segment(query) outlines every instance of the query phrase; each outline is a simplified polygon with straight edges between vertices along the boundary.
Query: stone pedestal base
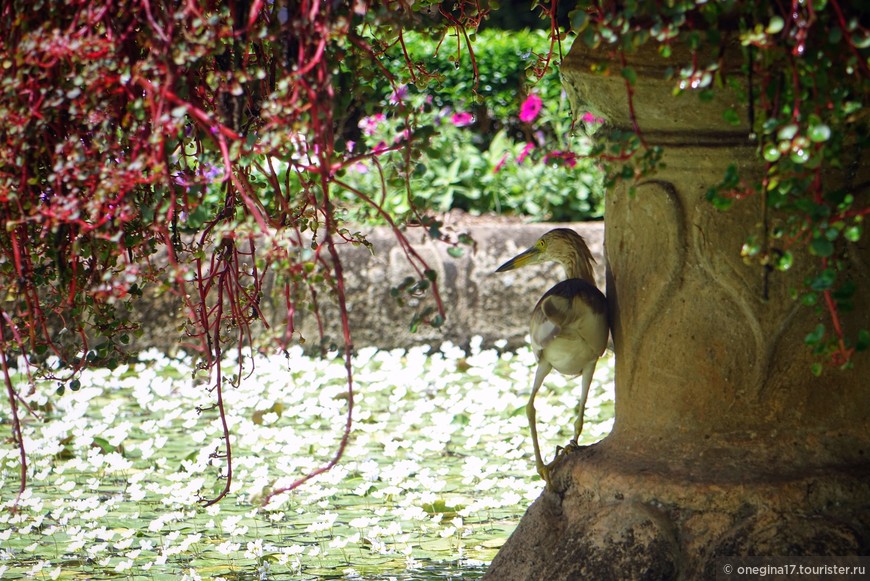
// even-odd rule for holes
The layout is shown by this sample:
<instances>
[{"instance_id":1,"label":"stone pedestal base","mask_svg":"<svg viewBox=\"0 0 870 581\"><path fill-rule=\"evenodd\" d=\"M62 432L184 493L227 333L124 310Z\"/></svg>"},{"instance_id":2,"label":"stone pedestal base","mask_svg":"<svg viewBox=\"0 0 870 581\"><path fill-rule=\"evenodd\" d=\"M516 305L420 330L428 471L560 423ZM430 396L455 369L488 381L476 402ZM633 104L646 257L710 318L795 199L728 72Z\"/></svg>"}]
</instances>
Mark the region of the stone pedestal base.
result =
<instances>
[{"instance_id":1,"label":"stone pedestal base","mask_svg":"<svg viewBox=\"0 0 870 581\"><path fill-rule=\"evenodd\" d=\"M552 487L534 502L487 572L485 580L616 580L715 579L718 557L756 555L866 555L870 550L870 505L853 499L870 499L870 465L819 466L785 474L780 465L768 469L753 462L712 461L701 459L693 465L688 457L666 464L643 455L628 453L606 441L565 454L555 466Z\"/></svg>"}]
</instances>

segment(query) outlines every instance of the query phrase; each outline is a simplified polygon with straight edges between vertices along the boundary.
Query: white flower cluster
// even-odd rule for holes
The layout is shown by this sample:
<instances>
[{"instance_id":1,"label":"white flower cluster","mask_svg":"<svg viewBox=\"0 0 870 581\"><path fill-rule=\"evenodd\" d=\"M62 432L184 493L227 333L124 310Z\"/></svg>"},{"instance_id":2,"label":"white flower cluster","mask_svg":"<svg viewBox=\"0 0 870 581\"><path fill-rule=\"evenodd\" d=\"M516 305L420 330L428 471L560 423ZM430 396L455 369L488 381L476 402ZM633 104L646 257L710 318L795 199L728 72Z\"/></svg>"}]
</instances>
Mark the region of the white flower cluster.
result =
<instances>
[{"instance_id":1,"label":"white flower cluster","mask_svg":"<svg viewBox=\"0 0 870 581\"><path fill-rule=\"evenodd\" d=\"M468 353L452 345L389 351L362 349L353 359L354 412L351 438L343 459L335 468L262 506L265 495L324 465L334 454L343 433L349 398L344 361L306 357L300 350L273 356L233 357L224 362L223 374L243 377L237 388L225 382L224 398L232 445L232 488L222 503L203 509L202 500L213 497L226 483L225 444L214 402L213 378L203 377L190 359L170 359L157 352L142 353L138 364L84 373L79 391L55 395L56 384L39 385L27 400L41 421L24 421L29 483L13 511L19 480L18 451L7 444L0 449L0 575L51 578L145 573L186 579L236 577L241 572L259 578L323 574L362 578L430 567L476 570L488 562L543 486L535 473L524 409L536 363L527 348L515 353L483 348L474 340ZM541 449L552 451L570 439L579 381L552 373L536 400ZM611 428L613 360L601 360L587 407L584 444L600 438Z\"/></svg>"}]
</instances>

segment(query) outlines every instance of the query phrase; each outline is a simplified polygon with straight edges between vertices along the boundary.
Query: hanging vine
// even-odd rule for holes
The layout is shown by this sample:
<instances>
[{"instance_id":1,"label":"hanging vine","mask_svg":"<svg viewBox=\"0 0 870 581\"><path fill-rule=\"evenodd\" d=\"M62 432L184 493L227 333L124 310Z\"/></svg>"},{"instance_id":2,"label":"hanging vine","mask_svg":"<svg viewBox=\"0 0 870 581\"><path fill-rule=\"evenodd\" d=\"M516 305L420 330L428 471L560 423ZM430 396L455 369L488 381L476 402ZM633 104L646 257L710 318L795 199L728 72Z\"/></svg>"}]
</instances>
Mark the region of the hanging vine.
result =
<instances>
[{"instance_id":1,"label":"hanging vine","mask_svg":"<svg viewBox=\"0 0 870 581\"><path fill-rule=\"evenodd\" d=\"M333 466L345 450L353 415L352 336L349 328L340 245L368 245L364 237L345 228L332 193L342 169L382 152L349 147L354 112L361 107L353 65L381 73L397 89L376 48L390 44L404 26L435 26L427 11L399 1L371 7L365 2L237 0L233 2L148 0L85 0L69 3L7 1L0 10L0 117L0 221L0 371L4 376L13 437L21 455L21 492L26 487L26 453L20 427L24 414L38 415L24 405L11 366L25 366L31 378L56 380L59 393L79 390L78 373L87 366L118 366L138 330L136 298L165 287L185 312L186 326L179 342L196 354L198 374L212 400L199 411L220 423L223 443L213 454L225 486L205 504L218 502L232 486L232 426L227 422L225 391L244 379L242 362L234 374L221 368L227 351L257 346L254 328L268 328L261 306L266 278L274 276L287 314L283 329L270 330L273 350L303 339L294 326L294 317L303 307L312 311L323 334L320 307L328 295L339 308L348 389L347 412L342 439L331 461L299 482ZM420 322L439 325L446 316L433 270L412 249L401 227L392 222L394 232L425 289L431 289L431 305L424 301L416 317ZM449 14L451 28L462 31L478 22L483 12L475 3ZM373 193L359 192L355 203L379 207ZM417 63L405 52L410 77L421 74ZM390 149L416 147L413 133Z\"/></svg>"}]
</instances>

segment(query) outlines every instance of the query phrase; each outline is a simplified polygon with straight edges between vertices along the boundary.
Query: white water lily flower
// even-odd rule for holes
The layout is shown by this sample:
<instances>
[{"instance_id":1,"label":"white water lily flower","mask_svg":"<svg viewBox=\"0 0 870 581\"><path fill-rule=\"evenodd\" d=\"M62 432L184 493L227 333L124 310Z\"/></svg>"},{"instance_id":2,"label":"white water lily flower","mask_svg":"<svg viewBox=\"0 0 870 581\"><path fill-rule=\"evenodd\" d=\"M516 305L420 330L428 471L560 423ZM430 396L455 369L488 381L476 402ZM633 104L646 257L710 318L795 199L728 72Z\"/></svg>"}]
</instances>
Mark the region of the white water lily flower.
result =
<instances>
[{"instance_id":1,"label":"white water lily flower","mask_svg":"<svg viewBox=\"0 0 870 581\"><path fill-rule=\"evenodd\" d=\"M444 528L440 533L440 537L445 538L450 537L454 535L456 531L456 527L451 526Z\"/></svg>"},{"instance_id":2,"label":"white water lily flower","mask_svg":"<svg viewBox=\"0 0 870 581\"><path fill-rule=\"evenodd\" d=\"M500 355L474 340L469 356L450 343L434 353L427 349L368 351L354 360L356 403L352 438L340 467L272 500L271 511L258 510L251 500L322 465L334 452L346 414L344 363L306 358L299 349L292 349L289 357L258 358L252 376L224 393L233 446L233 486L229 498L208 508L199 508L199 495L212 486L224 463L208 456L224 445L216 411L197 414L194 408L214 403L203 374L190 381L192 364L160 357L167 371L140 362L123 370L124 378L104 372L88 376L89 402L67 397L56 400L65 420L27 424L25 437L32 452L32 480L41 483L27 494L23 514L0 513L0 541L19 533L36 560L60 538L65 556L97 549L90 569L121 567L163 573L164 566L180 572L192 556L213 550L231 560L250 542L252 555L262 551L293 575L321 564L323 556L356 544L370 550L347 553L354 567L368 555L402 554L410 565L426 540L449 539L445 559L490 558L495 550L479 544L487 522L518 520L524 505L540 495L540 484L534 476L523 408L527 394L516 391L515 377L527 382L535 359L528 349ZM612 408L612 391L600 388L612 378L612 359L602 358L588 405L592 418ZM561 419L568 401L576 398L576 384L558 381L543 395L541 411ZM5 496L18 461L16 451L0 448L0 485ZM558 420L543 426L541 436L557 445L570 435ZM421 507L447 497L458 513L429 514ZM96 437L125 448L108 452L88 446ZM588 437L606 432L609 420L589 423ZM45 385L34 400L54 402L54 385ZM318 546L299 544L309 526L317 536ZM254 423L253 410L266 410L268 422ZM98 526L121 518L124 530ZM134 537L140 548L125 551ZM58 460L55 450L73 457ZM163 547L155 560L154 545Z\"/></svg>"},{"instance_id":3,"label":"white water lily flower","mask_svg":"<svg viewBox=\"0 0 870 581\"><path fill-rule=\"evenodd\" d=\"M229 541L225 541L215 547L218 553L222 554L227 556L240 550L241 544L237 542Z\"/></svg>"},{"instance_id":4,"label":"white water lily flower","mask_svg":"<svg viewBox=\"0 0 870 581\"><path fill-rule=\"evenodd\" d=\"M244 554L245 558L252 559L258 559L262 557L264 553L263 546L263 540L259 538L254 541L246 543L246 550Z\"/></svg>"},{"instance_id":5,"label":"white water lily flower","mask_svg":"<svg viewBox=\"0 0 870 581\"><path fill-rule=\"evenodd\" d=\"M371 517L358 517L353 519L348 522L348 526L359 529L363 529L367 528L372 525L378 523L380 519Z\"/></svg>"},{"instance_id":6,"label":"white water lily flower","mask_svg":"<svg viewBox=\"0 0 870 581\"><path fill-rule=\"evenodd\" d=\"M185 537L179 545L178 547L181 552L187 552L191 546L199 542L202 538L202 533L194 533Z\"/></svg>"}]
</instances>

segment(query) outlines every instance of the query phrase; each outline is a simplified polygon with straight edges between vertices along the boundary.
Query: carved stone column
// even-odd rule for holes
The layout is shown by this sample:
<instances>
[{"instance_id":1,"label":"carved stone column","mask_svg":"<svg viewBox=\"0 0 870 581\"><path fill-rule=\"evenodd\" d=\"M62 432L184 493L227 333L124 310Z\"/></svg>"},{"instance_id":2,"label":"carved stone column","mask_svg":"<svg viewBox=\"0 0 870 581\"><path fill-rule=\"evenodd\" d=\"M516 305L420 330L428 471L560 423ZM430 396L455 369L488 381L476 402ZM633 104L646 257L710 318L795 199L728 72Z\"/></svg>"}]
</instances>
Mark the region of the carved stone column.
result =
<instances>
[{"instance_id":1,"label":"carved stone column","mask_svg":"<svg viewBox=\"0 0 870 581\"><path fill-rule=\"evenodd\" d=\"M721 180L727 166L735 163L744 176L758 170L746 125L734 128L723 120L722 111L737 100L726 95L703 105L693 94L672 98L673 81L665 80L665 67L675 65L648 54L630 56L628 64L637 72L633 106L646 143L665 145L664 167L630 196L625 185L608 192L605 241L609 272L607 294L611 310L616 357L616 418L613 433L600 443L565 454L553 472L553 485L531 507L490 568L489 579L715 579L716 557L740 555L863 555L870 549L870 355L857 354L852 370L826 369L821 378L811 374L812 355L802 339L826 316L791 299L790 289L799 287L817 258L799 254L792 272L769 274L767 299L761 270L742 261L739 250L749 234L760 233L760 201L748 199L726 213L716 210L704 199L707 189ZM576 42L562 66L565 87L577 111L591 110L618 128L632 128L625 83L612 62L613 75L592 74L590 66L603 60ZM847 324L852 331L870 321L870 246L865 240L842 251L858 290Z\"/></svg>"}]
</instances>

